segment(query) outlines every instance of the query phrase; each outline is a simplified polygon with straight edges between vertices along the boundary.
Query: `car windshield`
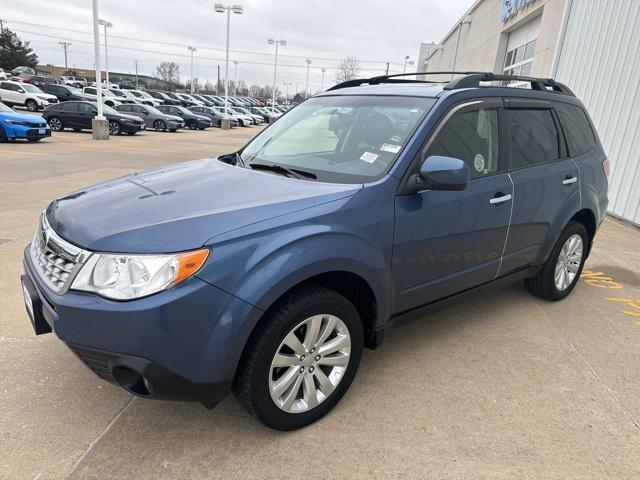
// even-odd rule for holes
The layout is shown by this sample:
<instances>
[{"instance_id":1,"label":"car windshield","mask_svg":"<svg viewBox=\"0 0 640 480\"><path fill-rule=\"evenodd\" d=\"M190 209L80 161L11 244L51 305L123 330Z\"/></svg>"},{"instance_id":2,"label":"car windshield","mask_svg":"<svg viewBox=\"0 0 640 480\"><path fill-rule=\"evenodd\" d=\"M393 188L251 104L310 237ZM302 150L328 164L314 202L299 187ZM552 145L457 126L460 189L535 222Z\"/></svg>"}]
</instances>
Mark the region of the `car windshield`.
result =
<instances>
[{"instance_id":1,"label":"car windshield","mask_svg":"<svg viewBox=\"0 0 640 480\"><path fill-rule=\"evenodd\" d=\"M391 167L418 124L435 102L434 98L389 96L338 95L312 98L289 112L251 141L240 153L245 166L255 163L277 164L290 169L296 169L314 173L320 181L340 183L366 183L382 177Z\"/></svg>"},{"instance_id":2,"label":"car windshield","mask_svg":"<svg viewBox=\"0 0 640 480\"><path fill-rule=\"evenodd\" d=\"M142 91L136 91L138 92L134 92L135 95L139 94L143 97L148 98L153 98L149 93Z\"/></svg>"},{"instance_id":3,"label":"car windshield","mask_svg":"<svg viewBox=\"0 0 640 480\"><path fill-rule=\"evenodd\" d=\"M111 107L107 105L103 105L103 113L106 114L119 115L122 113L117 111Z\"/></svg>"},{"instance_id":4,"label":"car windshield","mask_svg":"<svg viewBox=\"0 0 640 480\"><path fill-rule=\"evenodd\" d=\"M140 97L139 98L143 97L142 93L140 92L131 90L131 91L127 92L129 93L136 97Z\"/></svg>"},{"instance_id":5,"label":"car windshield","mask_svg":"<svg viewBox=\"0 0 640 480\"><path fill-rule=\"evenodd\" d=\"M81 89L71 86L65 85L64 88L68 90L70 92L75 94L79 94L83 93Z\"/></svg>"},{"instance_id":6,"label":"car windshield","mask_svg":"<svg viewBox=\"0 0 640 480\"><path fill-rule=\"evenodd\" d=\"M2 103L0 103L0 112L9 113L13 113L14 111L9 107Z\"/></svg>"},{"instance_id":7,"label":"car windshield","mask_svg":"<svg viewBox=\"0 0 640 480\"><path fill-rule=\"evenodd\" d=\"M151 106L146 106L146 104L144 108L150 113L157 115L165 115L165 114L156 108Z\"/></svg>"},{"instance_id":8,"label":"car windshield","mask_svg":"<svg viewBox=\"0 0 640 480\"><path fill-rule=\"evenodd\" d=\"M122 97L126 97L127 96L124 92L116 90L114 91L109 90L110 92L116 96Z\"/></svg>"},{"instance_id":9,"label":"car windshield","mask_svg":"<svg viewBox=\"0 0 640 480\"><path fill-rule=\"evenodd\" d=\"M30 84L25 83L20 86L26 91L32 93L43 93L41 89L35 86Z\"/></svg>"}]
</instances>

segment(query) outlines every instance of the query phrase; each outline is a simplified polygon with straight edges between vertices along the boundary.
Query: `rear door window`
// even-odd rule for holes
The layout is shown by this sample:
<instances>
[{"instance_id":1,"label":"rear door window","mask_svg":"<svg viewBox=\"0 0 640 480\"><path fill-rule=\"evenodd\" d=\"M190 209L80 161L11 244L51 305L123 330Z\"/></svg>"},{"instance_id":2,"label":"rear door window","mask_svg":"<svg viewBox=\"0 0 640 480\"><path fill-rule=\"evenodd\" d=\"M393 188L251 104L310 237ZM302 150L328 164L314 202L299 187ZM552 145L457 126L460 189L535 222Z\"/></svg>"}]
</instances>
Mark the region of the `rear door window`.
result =
<instances>
[{"instance_id":1,"label":"rear door window","mask_svg":"<svg viewBox=\"0 0 640 480\"><path fill-rule=\"evenodd\" d=\"M562 103L557 103L555 107L560 123L566 139L570 155L574 157L587 152L595 147L595 137L585 112L581 107Z\"/></svg>"},{"instance_id":2,"label":"rear door window","mask_svg":"<svg viewBox=\"0 0 640 480\"><path fill-rule=\"evenodd\" d=\"M559 159L559 137L551 109L505 109L509 131L508 138L511 150L511 169L525 168L554 161Z\"/></svg>"}]
</instances>

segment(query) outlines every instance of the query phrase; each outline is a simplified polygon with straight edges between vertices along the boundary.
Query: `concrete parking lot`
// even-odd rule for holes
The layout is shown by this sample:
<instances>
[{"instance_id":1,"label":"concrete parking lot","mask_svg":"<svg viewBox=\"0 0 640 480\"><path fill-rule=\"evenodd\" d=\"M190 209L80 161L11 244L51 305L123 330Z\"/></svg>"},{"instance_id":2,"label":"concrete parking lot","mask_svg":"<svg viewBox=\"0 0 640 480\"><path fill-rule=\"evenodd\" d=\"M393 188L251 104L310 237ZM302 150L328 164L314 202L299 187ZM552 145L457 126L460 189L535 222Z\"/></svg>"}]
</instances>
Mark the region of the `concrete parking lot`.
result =
<instances>
[{"instance_id":1,"label":"concrete parking lot","mask_svg":"<svg viewBox=\"0 0 640 480\"><path fill-rule=\"evenodd\" d=\"M213 478L536 478L640 478L640 229L607 218L579 284L571 296L561 303L549 303L530 296L521 284L473 298L423 319L390 330L381 349L365 352L357 378L339 406L323 420L303 430L289 433L273 432L252 419L231 396L210 412L200 405L141 400L97 378L52 334L35 337L25 312L19 283L23 248L31 239L38 216L51 199L83 185L158 165L231 151L259 131L256 127L225 131L149 133L94 143L89 133L64 132L37 144L17 143L0 145L0 338L0 479Z\"/></svg>"}]
</instances>

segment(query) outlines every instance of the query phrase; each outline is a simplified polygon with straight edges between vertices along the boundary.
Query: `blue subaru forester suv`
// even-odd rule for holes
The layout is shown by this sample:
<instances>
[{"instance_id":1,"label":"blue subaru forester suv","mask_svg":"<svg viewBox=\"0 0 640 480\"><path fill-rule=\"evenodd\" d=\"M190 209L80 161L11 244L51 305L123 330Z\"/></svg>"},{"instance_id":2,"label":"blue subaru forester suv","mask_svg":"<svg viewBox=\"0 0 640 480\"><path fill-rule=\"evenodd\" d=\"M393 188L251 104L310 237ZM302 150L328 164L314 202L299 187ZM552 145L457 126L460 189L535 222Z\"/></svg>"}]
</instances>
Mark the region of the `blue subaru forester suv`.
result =
<instances>
[{"instance_id":1,"label":"blue subaru forester suv","mask_svg":"<svg viewBox=\"0 0 640 480\"><path fill-rule=\"evenodd\" d=\"M473 73L462 75L445 84L409 81L389 76L345 82L300 104L233 154L173 165L87 187L52 202L42 215L32 242L25 250L22 283L26 306L37 334L53 331L94 373L140 397L198 401L211 408L231 390L250 413L272 428L290 431L319 419L338 403L356 374L363 347L375 348L382 342L385 328L397 321L417 317L477 289L523 279L532 294L554 301L566 297L574 288L606 210L609 163L583 105L566 86L550 80ZM531 88L511 88L514 79Z\"/></svg>"}]
</instances>

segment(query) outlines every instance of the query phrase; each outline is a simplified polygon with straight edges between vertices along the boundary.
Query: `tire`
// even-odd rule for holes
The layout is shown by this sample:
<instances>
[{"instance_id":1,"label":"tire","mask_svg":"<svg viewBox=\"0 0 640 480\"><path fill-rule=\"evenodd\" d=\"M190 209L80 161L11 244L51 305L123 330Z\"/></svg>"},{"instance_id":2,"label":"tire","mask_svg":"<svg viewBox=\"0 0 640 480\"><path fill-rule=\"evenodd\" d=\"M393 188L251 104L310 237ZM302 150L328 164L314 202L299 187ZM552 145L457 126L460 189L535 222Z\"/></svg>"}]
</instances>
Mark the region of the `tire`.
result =
<instances>
[{"instance_id":1,"label":"tire","mask_svg":"<svg viewBox=\"0 0 640 480\"><path fill-rule=\"evenodd\" d=\"M25 105L28 111L33 112L37 112L38 110L38 105L36 101L31 99L28 99L25 103Z\"/></svg>"},{"instance_id":2,"label":"tire","mask_svg":"<svg viewBox=\"0 0 640 480\"><path fill-rule=\"evenodd\" d=\"M171 129L168 131L172 132L176 132L178 130L176 129Z\"/></svg>"},{"instance_id":3,"label":"tire","mask_svg":"<svg viewBox=\"0 0 640 480\"><path fill-rule=\"evenodd\" d=\"M112 108L116 106L115 105L113 102L109 101L104 101L105 105L112 107Z\"/></svg>"},{"instance_id":4,"label":"tire","mask_svg":"<svg viewBox=\"0 0 640 480\"><path fill-rule=\"evenodd\" d=\"M157 131L161 131L163 132L167 130L166 124L164 121L159 119L159 120L154 121L153 126L153 128Z\"/></svg>"},{"instance_id":5,"label":"tire","mask_svg":"<svg viewBox=\"0 0 640 480\"><path fill-rule=\"evenodd\" d=\"M132 136L136 134L136 132L127 132L127 135Z\"/></svg>"},{"instance_id":6,"label":"tire","mask_svg":"<svg viewBox=\"0 0 640 480\"><path fill-rule=\"evenodd\" d=\"M32 139L28 139L28 141L34 143L38 142L42 140L42 138L30 138Z\"/></svg>"},{"instance_id":7,"label":"tire","mask_svg":"<svg viewBox=\"0 0 640 480\"><path fill-rule=\"evenodd\" d=\"M3 127L0 126L0 143L4 143L7 142L7 136L5 131L4 131Z\"/></svg>"},{"instance_id":8,"label":"tire","mask_svg":"<svg viewBox=\"0 0 640 480\"><path fill-rule=\"evenodd\" d=\"M193 130L197 129L197 125L195 121L193 120L189 120L188 122L187 120L186 127L189 129Z\"/></svg>"},{"instance_id":9,"label":"tire","mask_svg":"<svg viewBox=\"0 0 640 480\"><path fill-rule=\"evenodd\" d=\"M203 127L198 127L198 130L202 130L201 131L206 129Z\"/></svg>"},{"instance_id":10,"label":"tire","mask_svg":"<svg viewBox=\"0 0 640 480\"><path fill-rule=\"evenodd\" d=\"M109 134L112 135L120 135L121 133L121 126L119 122L115 121L109 121Z\"/></svg>"},{"instance_id":11,"label":"tire","mask_svg":"<svg viewBox=\"0 0 640 480\"><path fill-rule=\"evenodd\" d=\"M76 132L81 132L82 129L78 128L73 128L73 131Z\"/></svg>"},{"instance_id":12,"label":"tire","mask_svg":"<svg viewBox=\"0 0 640 480\"><path fill-rule=\"evenodd\" d=\"M48 123L50 127L53 131L60 132L64 130L64 125L62 121L59 117L54 117L48 118Z\"/></svg>"},{"instance_id":13,"label":"tire","mask_svg":"<svg viewBox=\"0 0 640 480\"><path fill-rule=\"evenodd\" d=\"M346 298L334 291L321 286L310 286L291 292L269 309L249 339L239 365L233 387L233 391L240 402L248 411L268 427L278 430L287 431L303 427L317 421L331 410L340 400L349 387L357 371L363 349L363 333L362 322L355 308ZM337 325L331 328L331 332L317 347L317 351L302 344L313 319L318 329L315 339L322 340L324 328L331 324L329 319ZM329 343L340 341L340 351L330 351L323 356L319 354ZM283 342L292 335L296 335L298 355ZM282 393L277 391L278 381L292 379ZM277 354L288 363L283 367L272 366Z\"/></svg>"},{"instance_id":14,"label":"tire","mask_svg":"<svg viewBox=\"0 0 640 480\"><path fill-rule=\"evenodd\" d=\"M567 297L575 287L582 271L590 244L589 236L584 226L577 222L571 220L559 237L549 257L541 270L535 277L525 280L525 284L530 293L538 297L553 301L561 300ZM576 246L573 255L570 251ZM577 240L579 238L579 246Z\"/></svg>"}]
</instances>

